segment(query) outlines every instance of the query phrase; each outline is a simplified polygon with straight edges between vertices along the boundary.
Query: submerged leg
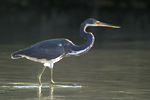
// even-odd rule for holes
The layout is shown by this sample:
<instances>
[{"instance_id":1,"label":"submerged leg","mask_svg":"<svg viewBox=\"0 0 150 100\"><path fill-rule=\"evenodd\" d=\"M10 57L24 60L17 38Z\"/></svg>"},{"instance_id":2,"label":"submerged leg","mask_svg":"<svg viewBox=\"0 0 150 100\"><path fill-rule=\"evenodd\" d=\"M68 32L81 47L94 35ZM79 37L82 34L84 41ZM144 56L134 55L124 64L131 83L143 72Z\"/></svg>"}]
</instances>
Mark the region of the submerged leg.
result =
<instances>
[{"instance_id":1,"label":"submerged leg","mask_svg":"<svg viewBox=\"0 0 150 100\"><path fill-rule=\"evenodd\" d=\"M45 65L42 70L38 76L37 75L37 80L40 86L42 85L41 82L41 77L46 67Z\"/></svg>"},{"instance_id":2,"label":"submerged leg","mask_svg":"<svg viewBox=\"0 0 150 100\"><path fill-rule=\"evenodd\" d=\"M50 63L50 84L55 85L65 85L74 86L78 86L76 84L64 83L58 83L53 81L53 63Z\"/></svg>"}]
</instances>

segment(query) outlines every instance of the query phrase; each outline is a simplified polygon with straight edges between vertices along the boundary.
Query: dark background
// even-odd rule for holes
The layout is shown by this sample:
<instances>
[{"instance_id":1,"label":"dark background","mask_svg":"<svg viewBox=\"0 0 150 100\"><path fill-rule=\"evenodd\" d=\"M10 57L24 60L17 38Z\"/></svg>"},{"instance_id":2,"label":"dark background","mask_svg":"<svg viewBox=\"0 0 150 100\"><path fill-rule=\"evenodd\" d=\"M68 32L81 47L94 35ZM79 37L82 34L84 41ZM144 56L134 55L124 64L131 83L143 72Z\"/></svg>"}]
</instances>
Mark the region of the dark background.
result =
<instances>
[{"instance_id":1,"label":"dark background","mask_svg":"<svg viewBox=\"0 0 150 100\"><path fill-rule=\"evenodd\" d=\"M79 29L80 25L85 19L90 18L94 18L103 22L107 23L121 26L121 29L117 29L98 27L90 27L86 30L91 32L95 35L97 43L102 42L115 42L138 41L146 41L150 40L150 4L150 0L0 0L0 44L33 44L40 41L48 39L57 38L67 38L71 40L76 44L80 44L86 42L79 36Z\"/></svg>"}]
</instances>

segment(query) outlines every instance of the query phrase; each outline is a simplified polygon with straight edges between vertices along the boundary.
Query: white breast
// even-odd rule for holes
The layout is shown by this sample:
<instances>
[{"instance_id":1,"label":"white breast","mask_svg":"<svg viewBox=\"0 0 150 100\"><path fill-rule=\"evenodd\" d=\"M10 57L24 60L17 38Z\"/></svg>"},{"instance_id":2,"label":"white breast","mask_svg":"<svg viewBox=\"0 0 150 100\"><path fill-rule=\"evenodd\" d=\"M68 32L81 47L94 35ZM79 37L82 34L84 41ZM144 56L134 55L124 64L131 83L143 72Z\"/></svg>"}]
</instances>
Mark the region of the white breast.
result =
<instances>
[{"instance_id":1,"label":"white breast","mask_svg":"<svg viewBox=\"0 0 150 100\"><path fill-rule=\"evenodd\" d=\"M82 50L78 51L73 51L73 50L69 53L66 55L79 55L87 51L92 47L90 46Z\"/></svg>"},{"instance_id":2,"label":"white breast","mask_svg":"<svg viewBox=\"0 0 150 100\"><path fill-rule=\"evenodd\" d=\"M31 57L24 55L18 55L21 56L33 61L43 63L44 65L45 66L50 67L50 63L55 63L62 59L64 57L60 56L54 59L49 60L45 59L39 59L32 57Z\"/></svg>"}]
</instances>

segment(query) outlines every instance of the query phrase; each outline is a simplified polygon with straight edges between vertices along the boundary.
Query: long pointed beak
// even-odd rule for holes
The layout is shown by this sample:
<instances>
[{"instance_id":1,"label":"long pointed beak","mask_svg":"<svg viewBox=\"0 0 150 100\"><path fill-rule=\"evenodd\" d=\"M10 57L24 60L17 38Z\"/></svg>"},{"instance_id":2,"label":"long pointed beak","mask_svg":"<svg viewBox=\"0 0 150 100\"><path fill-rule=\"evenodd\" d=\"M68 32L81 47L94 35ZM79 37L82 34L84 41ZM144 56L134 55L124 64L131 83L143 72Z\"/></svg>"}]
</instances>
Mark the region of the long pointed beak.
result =
<instances>
[{"instance_id":1,"label":"long pointed beak","mask_svg":"<svg viewBox=\"0 0 150 100\"><path fill-rule=\"evenodd\" d=\"M97 26L109 27L114 28L122 28L119 26L113 25L101 22L100 22L96 24L98 25Z\"/></svg>"}]
</instances>

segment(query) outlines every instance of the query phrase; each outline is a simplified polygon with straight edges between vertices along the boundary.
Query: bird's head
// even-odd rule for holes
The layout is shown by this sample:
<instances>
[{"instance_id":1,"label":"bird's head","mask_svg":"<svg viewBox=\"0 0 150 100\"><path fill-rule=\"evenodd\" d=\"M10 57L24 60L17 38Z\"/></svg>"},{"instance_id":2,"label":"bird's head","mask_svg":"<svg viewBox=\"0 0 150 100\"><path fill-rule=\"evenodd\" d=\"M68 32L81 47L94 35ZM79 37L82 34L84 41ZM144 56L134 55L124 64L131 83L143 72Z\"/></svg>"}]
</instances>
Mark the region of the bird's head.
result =
<instances>
[{"instance_id":1,"label":"bird's head","mask_svg":"<svg viewBox=\"0 0 150 100\"><path fill-rule=\"evenodd\" d=\"M83 22L87 25L85 26L96 26L109 27L116 28L120 28L120 26L111 25L111 24L104 23L92 18L90 18L86 20Z\"/></svg>"}]
</instances>

